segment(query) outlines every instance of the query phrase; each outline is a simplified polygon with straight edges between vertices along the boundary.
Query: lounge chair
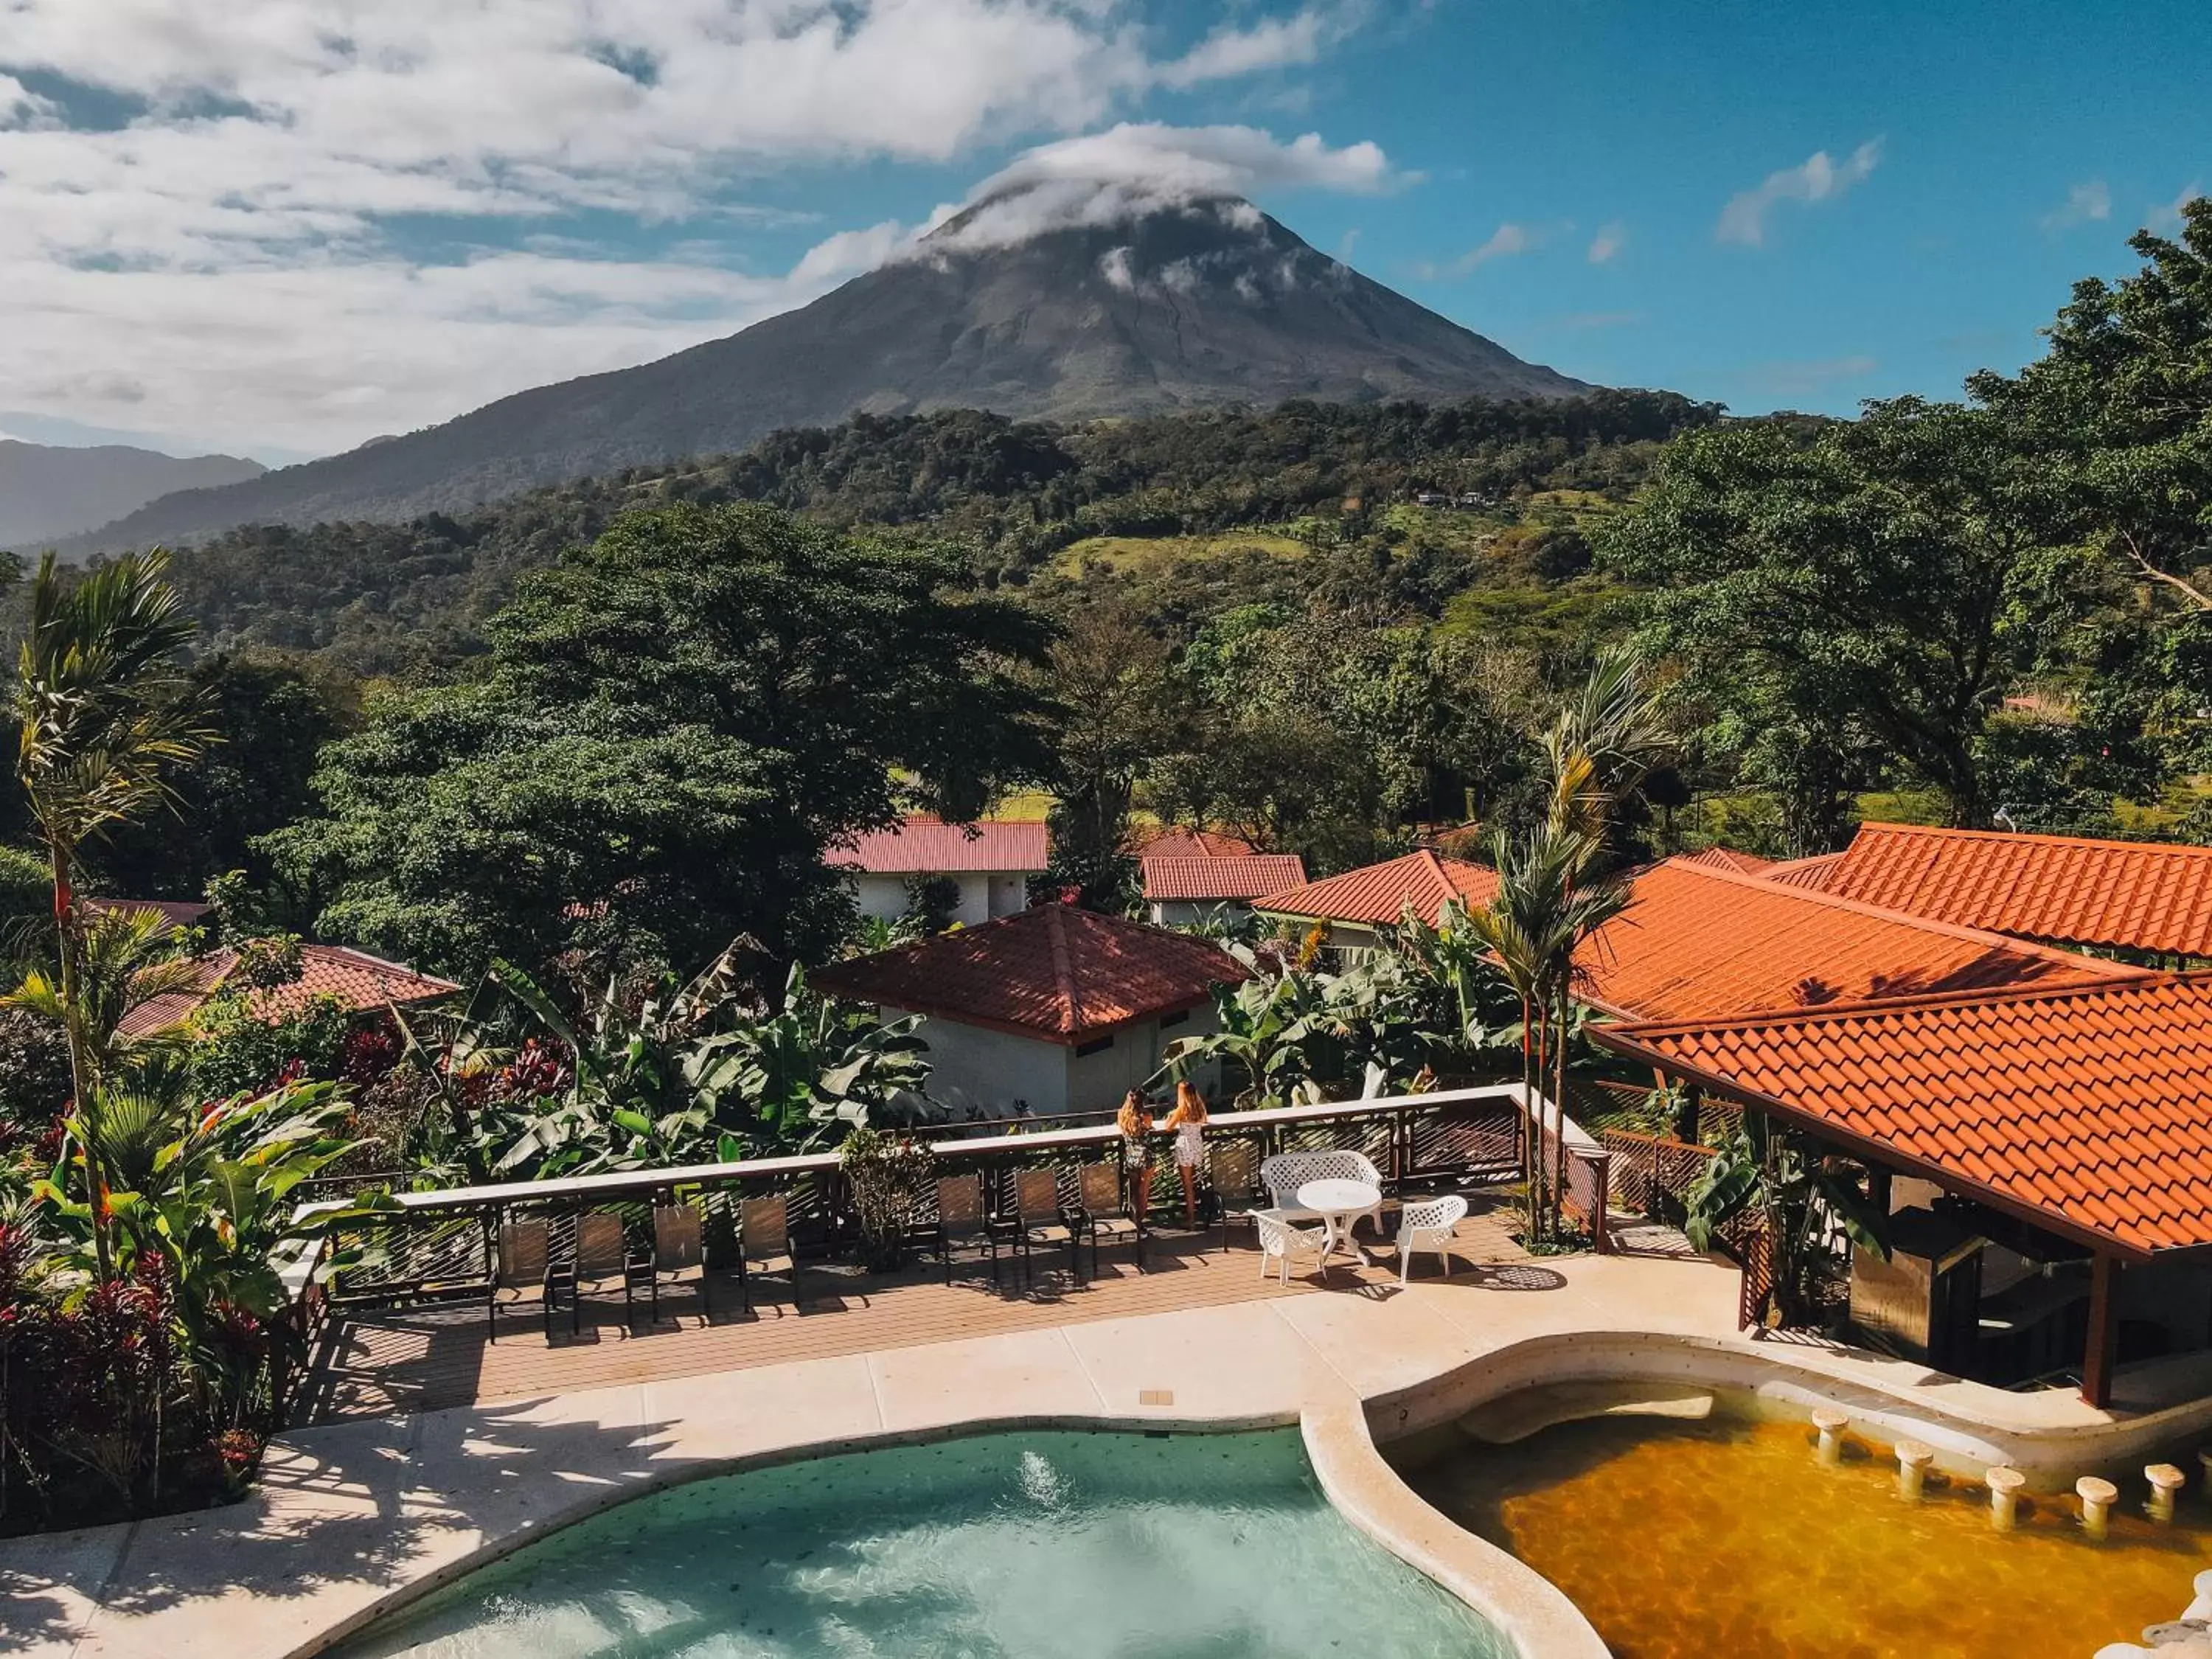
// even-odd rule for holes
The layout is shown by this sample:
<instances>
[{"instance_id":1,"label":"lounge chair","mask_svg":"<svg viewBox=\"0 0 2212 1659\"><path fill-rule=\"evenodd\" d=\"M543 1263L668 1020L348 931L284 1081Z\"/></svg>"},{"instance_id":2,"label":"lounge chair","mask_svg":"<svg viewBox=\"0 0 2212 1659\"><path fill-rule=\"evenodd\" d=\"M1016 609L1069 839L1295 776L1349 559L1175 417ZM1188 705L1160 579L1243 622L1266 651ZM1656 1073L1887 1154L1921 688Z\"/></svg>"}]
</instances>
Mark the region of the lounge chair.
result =
<instances>
[{"instance_id":1,"label":"lounge chair","mask_svg":"<svg viewBox=\"0 0 2212 1659\"><path fill-rule=\"evenodd\" d=\"M712 1321L711 1274L705 1261L703 1219L698 1208L689 1203L659 1205L653 1209L653 1244L648 1272L644 1276L650 1297L649 1320L658 1325L660 1293L664 1283L676 1286L695 1273L704 1320Z\"/></svg>"},{"instance_id":2,"label":"lounge chair","mask_svg":"<svg viewBox=\"0 0 2212 1659\"><path fill-rule=\"evenodd\" d=\"M1113 1163L1103 1161L1083 1165L1079 1175L1080 1208L1069 1218L1079 1235L1089 1238L1092 1254L1092 1278L1098 1274L1100 1240L1127 1238L1134 1242L1137 1270L1146 1272L1144 1246L1145 1229L1129 1206L1122 1182L1122 1171Z\"/></svg>"},{"instance_id":3,"label":"lounge chair","mask_svg":"<svg viewBox=\"0 0 2212 1659\"><path fill-rule=\"evenodd\" d=\"M1253 1224L1256 1246L1256 1227L1251 1213L1267 1195L1260 1180L1259 1146L1248 1139L1212 1140L1206 1146L1207 1177L1217 1206L1221 1249L1226 1250L1231 1226Z\"/></svg>"},{"instance_id":4,"label":"lounge chair","mask_svg":"<svg viewBox=\"0 0 2212 1659\"><path fill-rule=\"evenodd\" d=\"M1022 1262L1025 1283L1033 1276L1032 1255L1036 1246L1065 1246L1068 1251L1071 1273L1079 1273L1076 1231L1067 1223L1058 1198L1058 1173L1051 1168L1018 1170L1016 1174L1016 1215L1007 1232Z\"/></svg>"},{"instance_id":5,"label":"lounge chair","mask_svg":"<svg viewBox=\"0 0 2212 1659\"><path fill-rule=\"evenodd\" d=\"M574 1247L564 1260L556 1260L547 1276L549 1304L565 1289L569 1299L572 1335L580 1332L580 1307L584 1296L618 1284L623 1294L626 1326L634 1319L634 1262L628 1249L623 1217L611 1210L585 1212L577 1218Z\"/></svg>"},{"instance_id":6,"label":"lounge chair","mask_svg":"<svg viewBox=\"0 0 2212 1659\"><path fill-rule=\"evenodd\" d=\"M937 1248L945 1268L945 1283L950 1285L952 1277L952 1250L958 1246L972 1247L988 1253L994 1285L999 1280L999 1236L992 1227L984 1202L981 1176L972 1174L939 1178L936 1183L937 1209Z\"/></svg>"},{"instance_id":7,"label":"lounge chair","mask_svg":"<svg viewBox=\"0 0 2212 1659\"><path fill-rule=\"evenodd\" d=\"M752 1279L760 1273L785 1275L795 1308L799 1299L799 1276L796 1258L789 1240L787 1198L777 1195L744 1199L739 1202L738 1275L742 1310L751 1312Z\"/></svg>"},{"instance_id":8,"label":"lounge chair","mask_svg":"<svg viewBox=\"0 0 2212 1659\"><path fill-rule=\"evenodd\" d=\"M550 1229L543 1218L503 1222L497 1229L495 1257L487 1282L486 1301L489 1342L496 1342L496 1316L502 1301L520 1302L534 1292L540 1304L547 1340L551 1339Z\"/></svg>"}]
</instances>

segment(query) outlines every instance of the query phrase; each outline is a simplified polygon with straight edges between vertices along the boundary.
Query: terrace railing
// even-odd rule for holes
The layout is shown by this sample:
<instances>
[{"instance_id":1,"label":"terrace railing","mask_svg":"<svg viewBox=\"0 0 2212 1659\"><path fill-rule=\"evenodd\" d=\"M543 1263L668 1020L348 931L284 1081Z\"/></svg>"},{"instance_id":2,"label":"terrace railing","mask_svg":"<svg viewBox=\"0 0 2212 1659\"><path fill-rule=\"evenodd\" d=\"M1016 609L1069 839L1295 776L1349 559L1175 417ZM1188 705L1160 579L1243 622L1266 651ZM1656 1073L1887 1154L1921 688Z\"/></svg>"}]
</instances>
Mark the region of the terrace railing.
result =
<instances>
[{"instance_id":1,"label":"terrace railing","mask_svg":"<svg viewBox=\"0 0 2212 1659\"><path fill-rule=\"evenodd\" d=\"M517 1215L546 1215L559 1226L587 1208L632 1209L672 1200L701 1203L708 1212L710 1246L740 1196L784 1195L794 1244L809 1254L834 1254L857 1237L858 1224L834 1152L394 1194L392 1212L353 1224L340 1243L363 1256L334 1283L333 1298L344 1302L407 1300L483 1284L489 1241L501 1220ZM1281 1151L1346 1146L1367 1154L1391 1191L1441 1184L1476 1185L1517 1179L1528 1114L1517 1084L1216 1115L1207 1125L1207 1140L1251 1139L1262 1157ZM925 1136L945 1173L980 1170L995 1206L1010 1207L1014 1171L1042 1164L1062 1167L1072 1182L1078 1165L1117 1156L1119 1130L1109 1122L1009 1133ZM1605 1149L1566 1120L1571 1190L1601 1249L1607 1190Z\"/></svg>"}]
</instances>

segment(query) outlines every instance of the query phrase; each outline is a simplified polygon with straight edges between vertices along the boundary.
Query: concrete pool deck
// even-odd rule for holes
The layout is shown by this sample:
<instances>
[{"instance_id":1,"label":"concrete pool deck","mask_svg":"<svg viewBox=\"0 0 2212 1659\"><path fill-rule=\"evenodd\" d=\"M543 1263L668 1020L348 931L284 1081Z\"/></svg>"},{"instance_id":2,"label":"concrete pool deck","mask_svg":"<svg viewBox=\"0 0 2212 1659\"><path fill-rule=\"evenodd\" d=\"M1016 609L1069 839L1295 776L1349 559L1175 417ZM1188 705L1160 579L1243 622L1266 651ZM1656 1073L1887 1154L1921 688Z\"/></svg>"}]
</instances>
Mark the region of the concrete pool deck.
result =
<instances>
[{"instance_id":1,"label":"concrete pool deck","mask_svg":"<svg viewBox=\"0 0 2212 1659\"><path fill-rule=\"evenodd\" d=\"M272 1443L256 1494L234 1507L0 1543L0 1650L39 1659L283 1659L311 1652L392 1604L609 1502L738 1464L981 1427L1225 1427L1303 1424L1321 1481L1351 1520L1477 1604L1528 1656L1603 1654L1586 1623L1543 1580L1428 1510L1392 1476L1373 1445L1479 1395L1588 1364L1649 1369L1686 1354L1703 1365L1786 1371L1963 1424L1990 1423L2027 1438L2108 1434L2124 1425L2066 1395L2009 1395L1852 1351L1740 1339L1735 1329L1738 1278L1729 1266L1692 1257L1606 1255L1507 1264L1399 1286L1369 1277L1311 1294L1202 1307L336 1423L289 1432Z\"/></svg>"}]
</instances>

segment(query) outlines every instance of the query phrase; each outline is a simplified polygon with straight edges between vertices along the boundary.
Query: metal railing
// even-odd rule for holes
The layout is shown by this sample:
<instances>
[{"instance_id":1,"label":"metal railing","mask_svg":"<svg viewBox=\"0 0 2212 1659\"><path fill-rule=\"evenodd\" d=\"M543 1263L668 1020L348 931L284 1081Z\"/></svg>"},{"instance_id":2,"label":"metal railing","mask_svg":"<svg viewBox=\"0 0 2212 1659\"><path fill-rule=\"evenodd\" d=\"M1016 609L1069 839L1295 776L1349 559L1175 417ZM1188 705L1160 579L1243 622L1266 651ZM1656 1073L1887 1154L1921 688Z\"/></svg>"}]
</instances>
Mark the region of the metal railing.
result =
<instances>
[{"instance_id":1,"label":"metal railing","mask_svg":"<svg viewBox=\"0 0 2212 1659\"><path fill-rule=\"evenodd\" d=\"M857 1238L858 1224L835 1152L392 1194L390 1212L347 1223L333 1243L361 1259L335 1280L331 1294L339 1302L398 1301L483 1285L489 1271L490 1243L501 1221L519 1214L548 1215L559 1225L587 1209L617 1209L639 1220L654 1202L697 1202L725 1226L736 1197L784 1195L793 1245L808 1254L833 1255ZM1349 1147L1370 1157L1390 1192L1437 1184L1481 1184L1517 1180L1528 1115L1518 1085L1508 1084L1415 1095L1218 1114L1206 1125L1208 1144L1250 1140L1261 1158L1283 1151ZM1110 1123L978 1136L925 1136L940 1174L983 1173L989 1201L1002 1213L1011 1208L1014 1171L1040 1165L1060 1166L1071 1176L1080 1164L1118 1158L1120 1132ZM1595 1140L1553 1111L1548 1125L1565 1124L1571 1199L1603 1249L1608 1155ZM1172 1176L1164 1158L1156 1167Z\"/></svg>"}]
</instances>

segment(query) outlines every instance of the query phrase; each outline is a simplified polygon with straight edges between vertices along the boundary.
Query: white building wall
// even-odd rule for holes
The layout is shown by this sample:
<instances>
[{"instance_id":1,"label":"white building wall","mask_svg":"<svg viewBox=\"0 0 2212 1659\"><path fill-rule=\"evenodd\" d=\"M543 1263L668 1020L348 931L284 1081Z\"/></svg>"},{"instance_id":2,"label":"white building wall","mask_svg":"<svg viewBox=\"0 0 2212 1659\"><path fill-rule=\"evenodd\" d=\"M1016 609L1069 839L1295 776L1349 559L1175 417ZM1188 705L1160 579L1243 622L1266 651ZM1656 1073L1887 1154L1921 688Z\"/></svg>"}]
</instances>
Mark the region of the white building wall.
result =
<instances>
[{"instance_id":1,"label":"white building wall","mask_svg":"<svg viewBox=\"0 0 2212 1659\"><path fill-rule=\"evenodd\" d=\"M1112 1110L1130 1089L1140 1086L1159 1066L1166 1042L1218 1030L1211 1002L1192 1008L1187 1018L1164 1030L1154 1019L1113 1032L1111 1044L1085 1055L1060 1044L934 1016L926 1017L917 1034L927 1046L931 1070L925 1093L958 1111L972 1108L989 1117L1012 1116L1021 1101L1036 1115ZM1212 1101L1218 1089L1218 1066L1208 1061L1191 1071L1191 1080ZM902 1017L902 1011L886 1006L880 1012L886 1021Z\"/></svg>"},{"instance_id":2,"label":"white building wall","mask_svg":"<svg viewBox=\"0 0 2212 1659\"><path fill-rule=\"evenodd\" d=\"M1026 1101L1032 1113L1048 1114L1068 1111L1071 1052L1062 1045L938 1017L927 1017L916 1034L927 1046L931 1070L925 1092L932 1098L960 1110L971 1106L989 1117L1012 1116L1018 1101ZM881 1012L885 1021L901 1017L901 1012L886 1006Z\"/></svg>"},{"instance_id":3,"label":"white building wall","mask_svg":"<svg viewBox=\"0 0 2212 1659\"><path fill-rule=\"evenodd\" d=\"M959 898L951 919L966 927L1019 912L1026 907L1026 875L1018 872L969 872L949 875L958 886ZM909 901L907 876L862 873L854 876L856 904L862 915L895 921L908 912Z\"/></svg>"}]
</instances>

